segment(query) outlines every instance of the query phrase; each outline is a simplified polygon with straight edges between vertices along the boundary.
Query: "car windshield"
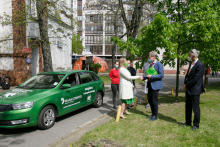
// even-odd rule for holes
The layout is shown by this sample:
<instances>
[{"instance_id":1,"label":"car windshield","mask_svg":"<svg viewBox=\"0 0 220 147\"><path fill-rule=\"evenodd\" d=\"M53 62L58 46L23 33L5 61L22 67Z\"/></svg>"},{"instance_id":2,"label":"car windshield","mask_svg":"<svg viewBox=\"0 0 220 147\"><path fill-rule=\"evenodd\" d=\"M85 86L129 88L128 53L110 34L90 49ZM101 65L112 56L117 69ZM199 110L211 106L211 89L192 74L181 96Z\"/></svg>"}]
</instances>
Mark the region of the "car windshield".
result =
<instances>
[{"instance_id":1,"label":"car windshield","mask_svg":"<svg viewBox=\"0 0 220 147\"><path fill-rule=\"evenodd\" d=\"M65 75L61 75L55 74L53 75L37 75L31 78L25 82L21 84L21 85L17 87L19 88L30 89L50 89L56 87Z\"/></svg>"}]
</instances>

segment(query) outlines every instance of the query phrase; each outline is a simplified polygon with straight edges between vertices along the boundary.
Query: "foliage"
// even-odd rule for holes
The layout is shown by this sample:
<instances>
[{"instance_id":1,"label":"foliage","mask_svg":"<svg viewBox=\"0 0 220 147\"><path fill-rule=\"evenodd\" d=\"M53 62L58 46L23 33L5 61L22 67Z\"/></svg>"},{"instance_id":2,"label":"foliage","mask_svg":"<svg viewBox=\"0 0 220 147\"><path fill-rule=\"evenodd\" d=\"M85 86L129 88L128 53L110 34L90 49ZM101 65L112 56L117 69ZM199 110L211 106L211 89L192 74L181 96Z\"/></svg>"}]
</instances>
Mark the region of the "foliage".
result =
<instances>
[{"instance_id":1,"label":"foliage","mask_svg":"<svg viewBox=\"0 0 220 147\"><path fill-rule=\"evenodd\" d=\"M132 55L130 59L134 59L135 55L142 57L142 62L140 66L138 62L136 64L137 68L143 66L144 62L146 62L146 54L154 50L160 53L162 48L164 50L163 54L164 58L160 61L165 65L170 65L168 66L174 67L177 62L177 72L179 72L180 66L188 63L186 59L187 59L189 51L195 48L201 52L199 58L206 66L209 64L220 67L220 60L218 60L220 57L220 41L219 43L220 35L220 5L216 0L212 0L196 1L197 0L187 1L183 2L179 0L173 3L174 2L170 0L165 2L159 2L158 11L166 7L166 11L156 14L153 22L148 26L142 27L142 34L136 39L129 38L127 42L123 42L123 41L116 38L111 39L119 45L121 45L121 49L125 49L129 50ZM176 82L176 99L178 96L179 76L177 73Z\"/></svg>"},{"instance_id":2,"label":"foliage","mask_svg":"<svg viewBox=\"0 0 220 147\"><path fill-rule=\"evenodd\" d=\"M99 63L93 63L95 64L90 64L91 67L93 71L97 74L98 74L98 70L103 66Z\"/></svg>"},{"instance_id":3,"label":"foliage","mask_svg":"<svg viewBox=\"0 0 220 147\"><path fill-rule=\"evenodd\" d=\"M82 45L82 40L80 39L80 35L78 34L74 35L72 37L72 49L73 53L79 54L77 53L82 53L83 50L84 52L84 47Z\"/></svg>"},{"instance_id":4,"label":"foliage","mask_svg":"<svg viewBox=\"0 0 220 147\"><path fill-rule=\"evenodd\" d=\"M214 0L210 1L206 0L198 3L195 1L191 1L186 4L181 2L181 6L178 10L175 4L167 5L167 12L161 13L156 14L155 19L150 25L142 28L142 34L136 39L129 38L127 42L123 42L122 40L116 38L112 38L112 41L115 41L117 45L121 45L121 50L127 49L134 55L129 59L134 59L135 55L142 57L142 63L146 62L145 55L153 50L157 51L159 54L161 49L165 49L164 55L167 57L162 60L164 65L168 65L174 67L176 63L175 60L177 58L181 60L181 66L188 63L186 60L188 56L188 52L192 49L195 48L200 51L199 57L203 62L205 64L214 64L220 66L220 60L218 60L220 57L220 46L219 42L220 36L220 31L219 33L220 26L219 15L220 17L219 8L219 4L214 5L212 4L217 2ZM178 15L174 13L174 11L181 12L181 20L179 21ZM178 46L180 46L181 50L180 54L177 53ZM144 66L137 63L138 68ZM178 44L178 35L180 35L180 41ZM172 17L165 17L172 14Z\"/></svg>"}]
</instances>

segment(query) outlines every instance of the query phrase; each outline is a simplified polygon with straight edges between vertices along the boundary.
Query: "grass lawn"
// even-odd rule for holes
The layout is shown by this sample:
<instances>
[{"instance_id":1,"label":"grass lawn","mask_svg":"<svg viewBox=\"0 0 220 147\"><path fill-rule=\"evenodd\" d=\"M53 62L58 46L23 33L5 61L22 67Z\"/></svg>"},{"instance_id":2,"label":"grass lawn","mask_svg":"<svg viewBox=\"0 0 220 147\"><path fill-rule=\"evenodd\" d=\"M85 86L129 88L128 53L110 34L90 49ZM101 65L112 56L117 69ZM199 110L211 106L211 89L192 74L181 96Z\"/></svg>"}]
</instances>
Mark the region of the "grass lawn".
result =
<instances>
[{"instance_id":1,"label":"grass lawn","mask_svg":"<svg viewBox=\"0 0 220 147\"><path fill-rule=\"evenodd\" d=\"M136 110L130 110L131 115L127 115L127 119L120 119L120 121L116 123L113 117L110 122L104 124L90 132L85 134L81 139L73 144L73 146L84 146L90 142L97 142L99 147L104 143L99 143L103 140L107 140L112 141L115 146L119 145L123 146L136 147L140 146L161 147L182 147L195 146L208 147L212 146L219 147L220 145L220 83L216 83L207 87L206 93L201 95L200 107L201 109L201 116L200 129L195 131L190 130L191 127L181 127L180 125L185 122L185 102L184 93L179 93L179 103L174 103L174 96L171 95L161 96L159 100L159 108L158 121L151 122L145 117L151 115L150 108L145 109L143 105L139 105Z\"/></svg>"},{"instance_id":2,"label":"grass lawn","mask_svg":"<svg viewBox=\"0 0 220 147\"><path fill-rule=\"evenodd\" d=\"M101 73L109 73L110 71L110 69L104 72L98 72Z\"/></svg>"},{"instance_id":3,"label":"grass lawn","mask_svg":"<svg viewBox=\"0 0 220 147\"><path fill-rule=\"evenodd\" d=\"M104 75L100 75L99 77L104 81L104 84L109 85L111 84L111 81L108 76ZM139 79L137 79L136 78L135 83L141 83L143 82Z\"/></svg>"}]
</instances>

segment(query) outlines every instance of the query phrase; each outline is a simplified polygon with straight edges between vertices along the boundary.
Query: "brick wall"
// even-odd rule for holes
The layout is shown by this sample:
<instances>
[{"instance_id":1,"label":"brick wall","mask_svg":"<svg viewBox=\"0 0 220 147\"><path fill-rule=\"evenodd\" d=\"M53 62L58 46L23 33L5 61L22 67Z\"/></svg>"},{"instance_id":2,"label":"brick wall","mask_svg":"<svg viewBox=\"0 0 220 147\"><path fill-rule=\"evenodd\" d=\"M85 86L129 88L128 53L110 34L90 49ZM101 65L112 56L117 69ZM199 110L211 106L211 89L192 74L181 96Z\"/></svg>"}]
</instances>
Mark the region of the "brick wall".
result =
<instances>
[{"instance_id":1,"label":"brick wall","mask_svg":"<svg viewBox=\"0 0 220 147\"><path fill-rule=\"evenodd\" d=\"M14 24L17 22L23 22L21 21L25 19L25 14L24 16L20 16L24 13L24 10L23 3L25 3L25 0L12 0L12 19L14 23L13 24L13 54L0 54L0 58L1 56L8 57L13 57L14 66L14 70L4 70L0 71L0 77L4 74L10 77L10 85L19 85L28 79L32 76L32 64L29 64L29 70L27 70L26 58L27 58L29 54L29 58L32 58L32 54L24 53L23 52L23 48L26 47L26 23L21 23L18 25ZM33 40L29 42L29 47L32 47L33 44L35 44L39 45L39 72L43 72L42 49L40 43Z\"/></svg>"}]
</instances>

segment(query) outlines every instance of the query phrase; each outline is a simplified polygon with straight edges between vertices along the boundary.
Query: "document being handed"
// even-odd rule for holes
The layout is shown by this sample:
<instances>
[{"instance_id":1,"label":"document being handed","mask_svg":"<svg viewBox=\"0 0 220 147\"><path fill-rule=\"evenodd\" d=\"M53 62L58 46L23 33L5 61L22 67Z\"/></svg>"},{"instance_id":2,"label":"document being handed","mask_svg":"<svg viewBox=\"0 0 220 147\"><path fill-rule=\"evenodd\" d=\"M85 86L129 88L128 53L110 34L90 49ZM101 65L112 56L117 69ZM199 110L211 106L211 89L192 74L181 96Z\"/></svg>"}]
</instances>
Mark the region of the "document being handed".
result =
<instances>
[{"instance_id":1,"label":"document being handed","mask_svg":"<svg viewBox=\"0 0 220 147\"><path fill-rule=\"evenodd\" d=\"M154 67L153 66L151 67L147 70L146 71L147 75L158 75L158 74Z\"/></svg>"}]
</instances>

